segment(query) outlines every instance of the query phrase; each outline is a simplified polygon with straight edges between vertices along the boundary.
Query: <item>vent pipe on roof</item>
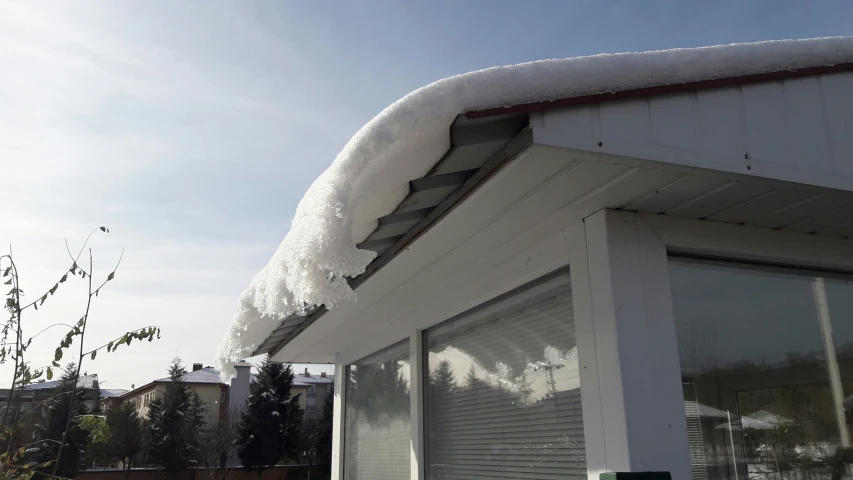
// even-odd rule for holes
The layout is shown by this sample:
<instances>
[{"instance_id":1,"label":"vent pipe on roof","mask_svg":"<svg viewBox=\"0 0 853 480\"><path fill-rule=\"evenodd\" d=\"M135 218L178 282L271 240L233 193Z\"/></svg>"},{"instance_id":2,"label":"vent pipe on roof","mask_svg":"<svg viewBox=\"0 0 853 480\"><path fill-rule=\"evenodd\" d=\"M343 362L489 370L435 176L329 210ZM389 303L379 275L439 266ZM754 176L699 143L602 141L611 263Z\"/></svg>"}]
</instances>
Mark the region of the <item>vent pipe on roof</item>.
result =
<instances>
[{"instance_id":1,"label":"vent pipe on roof","mask_svg":"<svg viewBox=\"0 0 853 480\"><path fill-rule=\"evenodd\" d=\"M306 367L304 371L304 376L309 378L310 374L307 367Z\"/></svg>"},{"instance_id":2,"label":"vent pipe on roof","mask_svg":"<svg viewBox=\"0 0 853 480\"><path fill-rule=\"evenodd\" d=\"M194 363L193 366L193 370L194 372L202 369L203 368L203 364L201 363Z\"/></svg>"},{"instance_id":3,"label":"vent pipe on roof","mask_svg":"<svg viewBox=\"0 0 853 480\"><path fill-rule=\"evenodd\" d=\"M325 371L321 372L321 378L326 378L327 375Z\"/></svg>"}]
</instances>

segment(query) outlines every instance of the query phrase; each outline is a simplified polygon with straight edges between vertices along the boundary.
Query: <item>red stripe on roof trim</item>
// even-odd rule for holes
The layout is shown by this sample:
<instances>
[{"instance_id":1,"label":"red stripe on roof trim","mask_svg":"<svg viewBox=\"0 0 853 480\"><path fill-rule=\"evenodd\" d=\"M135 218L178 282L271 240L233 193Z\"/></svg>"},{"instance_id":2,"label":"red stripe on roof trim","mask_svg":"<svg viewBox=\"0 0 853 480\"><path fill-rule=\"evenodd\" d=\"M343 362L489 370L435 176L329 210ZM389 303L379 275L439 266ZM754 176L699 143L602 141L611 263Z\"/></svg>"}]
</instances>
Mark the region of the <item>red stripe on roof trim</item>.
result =
<instances>
[{"instance_id":1,"label":"red stripe on roof trim","mask_svg":"<svg viewBox=\"0 0 853 480\"><path fill-rule=\"evenodd\" d=\"M473 119L507 114L526 113L589 103L596 103L638 97L680 92L690 90L717 88L793 78L849 71L853 71L853 62L849 62L830 66L822 66L741 76L665 85L565 98L550 101L536 102L516 105L464 112L465 117Z\"/></svg>"}]
</instances>

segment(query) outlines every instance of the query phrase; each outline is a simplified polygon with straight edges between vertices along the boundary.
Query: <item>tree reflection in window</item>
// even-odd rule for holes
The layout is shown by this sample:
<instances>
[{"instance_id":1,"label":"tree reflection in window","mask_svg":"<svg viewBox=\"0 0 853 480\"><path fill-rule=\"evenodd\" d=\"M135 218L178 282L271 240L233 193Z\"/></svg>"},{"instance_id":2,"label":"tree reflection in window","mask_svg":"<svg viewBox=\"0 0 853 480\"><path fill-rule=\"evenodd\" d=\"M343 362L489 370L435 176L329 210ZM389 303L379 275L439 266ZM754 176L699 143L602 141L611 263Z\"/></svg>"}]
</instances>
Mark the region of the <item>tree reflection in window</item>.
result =
<instances>
[{"instance_id":1,"label":"tree reflection in window","mask_svg":"<svg viewBox=\"0 0 853 480\"><path fill-rule=\"evenodd\" d=\"M853 478L850 429L852 400L853 386L853 284L848 277L784 268L674 258L670 260L670 278L685 396L685 406L695 479L766 479L809 478L815 480Z\"/></svg>"},{"instance_id":2,"label":"tree reflection in window","mask_svg":"<svg viewBox=\"0 0 853 480\"><path fill-rule=\"evenodd\" d=\"M411 438L408 351L408 343L404 342L349 366L347 370L345 426L345 452L344 475L347 480L395 480L409 477L410 467Z\"/></svg>"}]
</instances>

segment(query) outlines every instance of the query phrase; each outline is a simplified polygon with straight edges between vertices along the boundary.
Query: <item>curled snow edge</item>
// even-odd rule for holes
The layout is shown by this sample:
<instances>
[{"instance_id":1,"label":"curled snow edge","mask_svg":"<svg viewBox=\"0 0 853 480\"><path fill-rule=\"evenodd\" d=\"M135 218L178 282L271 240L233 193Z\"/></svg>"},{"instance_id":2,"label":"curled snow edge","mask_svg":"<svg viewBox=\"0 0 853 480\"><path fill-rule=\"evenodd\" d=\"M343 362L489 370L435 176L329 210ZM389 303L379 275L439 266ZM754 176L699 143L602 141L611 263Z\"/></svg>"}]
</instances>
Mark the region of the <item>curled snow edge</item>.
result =
<instances>
[{"instance_id":1,"label":"curled snow edge","mask_svg":"<svg viewBox=\"0 0 853 480\"><path fill-rule=\"evenodd\" d=\"M777 41L638 53L612 54L538 61L477 71L440 80L412 92L385 109L357 132L327 169L310 187L297 207L289 232L268 264L260 271L239 299L238 310L218 348L216 363L225 380L235 376L234 364L252 354L288 314L304 314L310 307L324 305L331 308L355 297L345 278L360 275L374 258L376 253L355 248L377 226L377 218L391 213L408 193L408 182L426 174L450 146L449 127L456 116L467 111L626 90L853 62L853 36L817 39Z\"/></svg>"}]
</instances>

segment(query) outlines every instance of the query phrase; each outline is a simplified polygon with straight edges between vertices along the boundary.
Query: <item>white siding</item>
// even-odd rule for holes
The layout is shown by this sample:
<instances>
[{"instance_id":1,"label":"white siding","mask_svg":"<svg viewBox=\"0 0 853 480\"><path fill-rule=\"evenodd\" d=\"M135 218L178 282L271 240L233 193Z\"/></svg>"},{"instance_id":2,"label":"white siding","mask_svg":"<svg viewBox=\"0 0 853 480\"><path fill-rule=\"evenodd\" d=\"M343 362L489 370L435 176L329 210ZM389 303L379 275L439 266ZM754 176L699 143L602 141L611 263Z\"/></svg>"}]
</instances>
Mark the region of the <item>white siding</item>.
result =
<instances>
[{"instance_id":1,"label":"white siding","mask_svg":"<svg viewBox=\"0 0 853 480\"><path fill-rule=\"evenodd\" d=\"M539 143L689 166L699 167L853 191L853 73L846 72L729 87L684 92L556 109L533 115L534 142Z\"/></svg>"}]
</instances>

